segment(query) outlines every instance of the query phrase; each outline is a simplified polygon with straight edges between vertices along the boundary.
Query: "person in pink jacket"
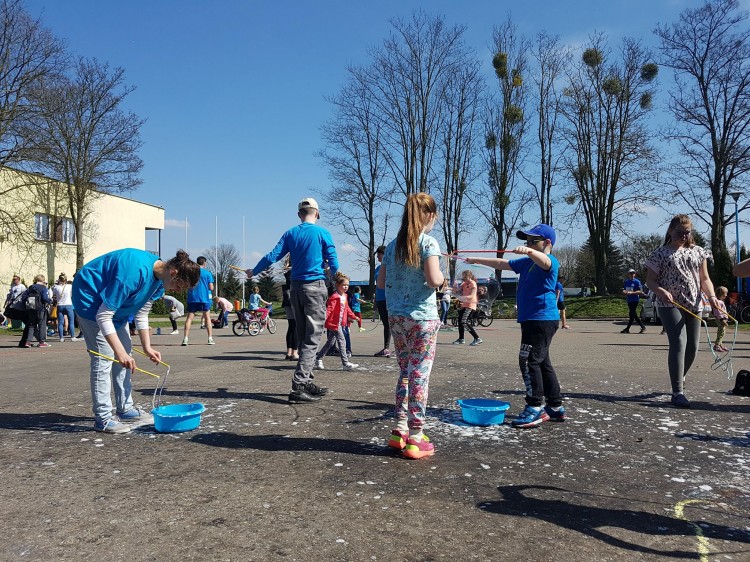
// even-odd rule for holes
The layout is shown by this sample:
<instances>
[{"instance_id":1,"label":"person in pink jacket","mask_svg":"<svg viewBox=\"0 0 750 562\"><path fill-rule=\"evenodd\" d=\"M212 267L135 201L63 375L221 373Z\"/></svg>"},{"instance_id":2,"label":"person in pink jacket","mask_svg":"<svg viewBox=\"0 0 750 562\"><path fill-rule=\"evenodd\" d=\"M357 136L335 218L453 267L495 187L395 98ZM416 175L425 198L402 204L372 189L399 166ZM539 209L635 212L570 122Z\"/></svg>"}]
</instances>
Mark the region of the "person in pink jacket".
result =
<instances>
[{"instance_id":1,"label":"person in pink jacket","mask_svg":"<svg viewBox=\"0 0 750 562\"><path fill-rule=\"evenodd\" d=\"M334 278L337 290L327 299L325 327L327 331L327 341L317 354L315 368L321 370L325 369L322 360L335 341L339 349L343 370L348 371L355 369L359 365L350 362L346 352L346 343L343 328L352 320L356 318L347 301L347 292L349 288L349 278L341 272L337 272Z\"/></svg>"}]
</instances>

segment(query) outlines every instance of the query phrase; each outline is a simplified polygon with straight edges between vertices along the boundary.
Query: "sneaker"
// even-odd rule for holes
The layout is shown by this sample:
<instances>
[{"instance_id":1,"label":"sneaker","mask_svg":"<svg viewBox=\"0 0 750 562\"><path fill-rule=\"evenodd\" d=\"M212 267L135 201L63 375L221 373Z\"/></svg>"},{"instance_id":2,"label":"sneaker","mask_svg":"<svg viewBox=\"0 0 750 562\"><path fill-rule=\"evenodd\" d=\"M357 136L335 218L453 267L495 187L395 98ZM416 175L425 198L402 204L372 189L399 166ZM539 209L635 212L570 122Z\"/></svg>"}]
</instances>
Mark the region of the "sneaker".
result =
<instances>
[{"instance_id":1,"label":"sneaker","mask_svg":"<svg viewBox=\"0 0 750 562\"><path fill-rule=\"evenodd\" d=\"M64 337L60 337L59 339L59 343L60 341L61 343L64 342Z\"/></svg>"},{"instance_id":2,"label":"sneaker","mask_svg":"<svg viewBox=\"0 0 750 562\"><path fill-rule=\"evenodd\" d=\"M630 332L628 328L626 328L622 330L621 329L621 333L625 334L629 334Z\"/></svg>"},{"instance_id":3,"label":"sneaker","mask_svg":"<svg viewBox=\"0 0 750 562\"><path fill-rule=\"evenodd\" d=\"M360 365L354 363L348 362L343 366L343 370L346 371L351 371L358 367Z\"/></svg>"},{"instance_id":4,"label":"sneaker","mask_svg":"<svg viewBox=\"0 0 750 562\"><path fill-rule=\"evenodd\" d=\"M380 351L374 354L375 357L390 357L391 355L390 351L387 349L385 348Z\"/></svg>"},{"instance_id":5,"label":"sneaker","mask_svg":"<svg viewBox=\"0 0 750 562\"><path fill-rule=\"evenodd\" d=\"M565 410L563 406L560 406L556 408L545 406L544 410L548 416L549 421L560 422L564 422L566 419Z\"/></svg>"},{"instance_id":6,"label":"sneaker","mask_svg":"<svg viewBox=\"0 0 750 562\"><path fill-rule=\"evenodd\" d=\"M684 396L685 395L681 393L672 396L671 400L671 404L678 408L690 408L690 403L688 399Z\"/></svg>"},{"instance_id":7,"label":"sneaker","mask_svg":"<svg viewBox=\"0 0 750 562\"><path fill-rule=\"evenodd\" d=\"M117 416L122 423L152 424L154 420L153 415L138 407L134 407L126 412L117 414Z\"/></svg>"},{"instance_id":8,"label":"sneaker","mask_svg":"<svg viewBox=\"0 0 750 562\"><path fill-rule=\"evenodd\" d=\"M352 353L351 351L347 351L347 357L350 358L352 357Z\"/></svg>"},{"instance_id":9,"label":"sneaker","mask_svg":"<svg viewBox=\"0 0 750 562\"><path fill-rule=\"evenodd\" d=\"M36 346L42 348L51 347L51 345L45 342L41 342Z\"/></svg>"},{"instance_id":10,"label":"sneaker","mask_svg":"<svg viewBox=\"0 0 750 562\"><path fill-rule=\"evenodd\" d=\"M28 343L20 344L17 346L20 348L31 348L32 346L31 344L27 342Z\"/></svg>"},{"instance_id":11,"label":"sneaker","mask_svg":"<svg viewBox=\"0 0 750 562\"><path fill-rule=\"evenodd\" d=\"M402 431L397 429L392 431L388 442L388 446L395 449L402 450L406 447L406 442L408 438L408 431Z\"/></svg>"},{"instance_id":12,"label":"sneaker","mask_svg":"<svg viewBox=\"0 0 750 562\"><path fill-rule=\"evenodd\" d=\"M713 350L716 352L723 352L724 350L724 349L721 345L717 344L716 343L713 347Z\"/></svg>"},{"instance_id":13,"label":"sneaker","mask_svg":"<svg viewBox=\"0 0 750 562\"><path fill-rule=\"evenodd\" d=\"M731 350L729 349L724 346L722 346L722 351L726 353L727 353Z\"/></svg>"},{"instance_id":14,"label":"sneaker","mask_svg":"<svg viewBox=\"0 0 750 562\"><path fill-rule=\"evenodd\" d=\"M188 344L188 337L184 337L181 344L183 346L187 346Z\"/></svg>"},{"instance_id":15,"label":"sneaker","mask_svg":"<svg viewBox=\"0 0 750 562\"><path fill-rule=\"evenodd\" d=\"M360 327L359 330L360 334L361 333L366 331L366 328L362 327Z\"/></svg>"},{"instance_id":16,"label":"sneaker","mask_svg":"<svg viewBox=\"0 0 750 562\"><path fill-rule=\"evenodd\" d=\"M460 338L451 343L454 345L463 345L465 342L465 340Z\"/></svg>"},{"instance_id":17,"label":"sneaker","mask_svg":"<svg viewBox=\"0 0 750 562\"><path fill-rule=\"evenodd\" d=\"M468 345L472 346L476 346L479 345L483 343L483 340L480 338L476 338Z\"/></svg>"},{"instance_id":18,"label":"sneaker","mask_svg":"<svg viewBox=\"0 0 750 562\"><path fill-rule=\"evenodd\" d=\"M306 390L308 394L315 396L323 396L327 395L330 391L330 389L326 387L321 387L317 385L313 382L308 382L306 386Z\"/></svg>"},{"instance_id":19,"label":"sneaker","mask_svg":"<svg viewBox=\"0 0 750 562\"><path fill-rule=\"evenodd\" d=\"M320 395L314 395L309 393L307 389L308 384L298 383L292 383L292 390L289 395L288 400L289 403L308 403L320 401L323 397Z\"/></svg>"},{"instance_id":20,"label":"sneaker","mask_svg":"<svg viewBox=\"0 0 750 562\"><path fill-rule=\"evenodd\" d=\"M83 340L83 337L72 337L71 340L75 342Z\"/></svg>"},{"instance_id":21,"label":"sneaker","mask_svg":"<svg viewBox=\"0 0 750 562\"><path fill-rule=\"evenodd\" d=\"M418 459L429 456L434 455L434 447L427 436L423 434L421 439L417 439L410 437L406 440L406 445L403 451L404 458Z\"/></svg>"},{"instance_id":22,"label":"sneaker","mask_svg":"<svg viewBox=\"0 0 750 562\"><path fill-rule=\"evenodd\" d=\"M318 359L315 363L315 369L320 370L325 370L325 367L322 360L320 359Z\"/></svg>"},{"instance_id":23,"label":"sneaker","mask_svg":"<svg viewBox=\"0 0 750 562\"><path fill-rule=\"evenodd\" d=\"M564 329L570 330L571 328L570 326L566 324L566 325L563 326L563 330Z\"/></svg>"},{"instance_id":24,"label":"sneaker","mask_svg":"<svg viewBox=\"0 0 750 562\"><path fill-rule=\"evenodd\" d=\"M215 341L211 338L208 338L207 344L210 345L215 345Z\"/></svg>"},{"instance_id":25,"label":"sneaker","mask_svg":"<svg viewBox=\"0 0 750 562\"><path fill-rule=\"evenodd\" d=\"M179 330L175 330L171 332L170 331L169 335L175 335L179 334Z\"/></svg>"},{"instance_id":26,"label":"sneaker","mask_svg":"<svg viewBox=\"0 0 750 562\"><path fill-rule=\"evenodd\" d=\"M639 332L639 334L641 334L645 332L646 332L646 328L644 327L642 327Z\"/></svg>"},{"instance_id":27,"label":"sneaker","mask_svg":"<svg viewBox=\"0 0 750 562\"><path fill-rule=\"evenodd\" d=\"M547 413L544 408L535 408L527 405L523 411L511 423L512 427L519 428L532 428L541 425L544 421L548 421L550 417Z\"/></svg>"},{"instance_id":28,"label":"sneaker","mask_svg":"<svg viewBox=\"0 0 750 562\"><path fill-rule=\"evenodd\" d=\"M95 431L114 434L119 434L131 432L132 427L120 422L117 417L113 417L103 422L96 421L94 425Z\"/></svg>"},{"instance_id":29,"label":"sneaker","mask_svg":"<svg viewBox=\"0 0 750 562\"><path fill-rule=\"evenodd\" d=\"M206 329L206 325L204 324L202 325L201 325L200 329Z\"/></svg>"}]
</instances>

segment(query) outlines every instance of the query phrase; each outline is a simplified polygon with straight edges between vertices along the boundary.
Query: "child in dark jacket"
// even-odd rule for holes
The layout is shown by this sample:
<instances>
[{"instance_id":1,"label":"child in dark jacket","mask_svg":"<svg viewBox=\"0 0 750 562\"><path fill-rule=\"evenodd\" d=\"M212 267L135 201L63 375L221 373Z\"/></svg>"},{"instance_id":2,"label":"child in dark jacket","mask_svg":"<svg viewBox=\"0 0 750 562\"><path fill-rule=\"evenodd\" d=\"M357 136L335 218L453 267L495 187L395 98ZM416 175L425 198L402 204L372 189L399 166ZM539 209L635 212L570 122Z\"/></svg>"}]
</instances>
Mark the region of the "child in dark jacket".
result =
<instances>
[{"instance_id":1,"label":"child in dark jacket","mask_svg":"<svg viewBox=\"0 0 750 562\"><path fill-rule=\"evenodd\" d=\"M326 315L325 326L327 330L327 341L317 354L315 368L321 370L325 369L322 359L336 340L340 354L343 370L349 371L359 366L348 361L343 327L348 325L350 318L354 319L355 315L348 305L347 298L347 292L349 288L349 278L341 272L337 272L334 279L336 286L336 290L328 299L326 307Z\"/></svg>"}]
</instances>

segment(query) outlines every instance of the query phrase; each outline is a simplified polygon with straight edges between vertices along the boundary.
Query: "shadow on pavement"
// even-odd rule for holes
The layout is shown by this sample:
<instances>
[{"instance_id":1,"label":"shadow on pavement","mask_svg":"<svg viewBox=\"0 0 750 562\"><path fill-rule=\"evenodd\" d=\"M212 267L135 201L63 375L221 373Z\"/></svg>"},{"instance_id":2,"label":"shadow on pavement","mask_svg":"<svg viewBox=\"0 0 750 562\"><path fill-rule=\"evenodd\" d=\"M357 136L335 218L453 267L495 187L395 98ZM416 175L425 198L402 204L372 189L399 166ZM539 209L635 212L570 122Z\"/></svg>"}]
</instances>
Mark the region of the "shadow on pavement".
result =
<instances>
[{"instance_id":1,"label":"shadow on pavement","mask_svg":"<svg viewBox=\"0 0 750 562\"><path fill-rule=\"evenodd\" d=\"M0 428L5 429L14 429L40 431L72 432L85 431L90 431L93 421L92 417L73 416L56 413L0 413ZM87 425L79 425L84 423Z\"/></svg>"},{"instance_id":2,"label":"shadow on pavement","mask_svg":"<svg viewBox=\"0 0 750 562\"><path fill-rule=\"evenodd\" d=\"M558 492L578 496L579 494L558 487L541 485L535 486L498 486L502 500L477 503L478 508L489 513L514 516L525 519L531 517L572 530L619 548L636 552L683 559L695 559L700 557L696 551L657 550L610 535L604 529L619 529L656 536L670 536L679 537L695 535L695 525L672 517L641 511L596 507L568 502L557 497L548 499L537 498L524 495L524 491ZM703 536L711 539L730 540L750 544L750 534L739 529L698 520ZM606 498L610 503L613 498Z\"/></svg>"},{"instance_id":3,"label":"shadow on pavement","mask_svg":"<svg viewBox=\"0 0 750 562\"><path fill-rule=\"evenodd\" d=\"M325 451L368 456L395 456L395 450L380 446L344 439L310 438L294 438L281 435L240 435L232 433L207 433L193 436L190 441L210 446L234 449L254 449L266 451Z\"/></svg>"},{"instance_id":4,"label":"shadow on pavement","mask_svg":"<svg viewBox=\"0 0 750 562\"><path fill-rule=\"evenodd\" d=\"M228 391L228 388L217 388L216 391L174 391L164 390L161 396L190 397L198 398L221 399L252 400L262 401L277 404L289 405L287 398L289 394L278 394ZM153 389L141 389L137 391L144 395L149 396L153 395Z\"/></svg>"}]
</instances>

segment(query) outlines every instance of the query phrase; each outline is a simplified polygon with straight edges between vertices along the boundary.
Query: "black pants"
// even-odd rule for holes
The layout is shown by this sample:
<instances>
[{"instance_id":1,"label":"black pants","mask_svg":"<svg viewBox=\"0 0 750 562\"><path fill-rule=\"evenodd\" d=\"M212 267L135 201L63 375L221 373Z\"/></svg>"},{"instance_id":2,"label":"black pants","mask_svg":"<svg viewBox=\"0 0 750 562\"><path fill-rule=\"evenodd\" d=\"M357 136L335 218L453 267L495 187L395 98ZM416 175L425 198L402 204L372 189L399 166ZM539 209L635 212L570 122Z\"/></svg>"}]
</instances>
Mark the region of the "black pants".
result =
<instances>
[{"instance_id":1,"label":"black pants","mask_svg":"<svg viewBox=\"0 0 750 562\"><path fill-rule=\"evenodd\" d=\"M558 379L550 360L549 351L552 339L558 328L560 322L556 320L544 320L542 321L527 321L521 322L522 336L519 354L519 364L523 377L526 389L526 403L530 406L539 407L545 404L550 407L562 406L562 401Z\"/></svg>"},{"instance_id":2,"label":"black pants","mask_svg":"<svg viewBox=\"0 0 750 562\"><path fill-rule=\"evenodd\" d=\"M629 310L629 321L626 328L628 331L635 320L643 330L644 326L636 312L639 301L634 302L627 302Z\"/></svg>"},{"instance_id":3,"label":"black pants","mask_svg":"<svg viewBox=\"0 0 750 562\"><path fill-rule=\"evenodd\" d=\"M464 339L465 329L468 329L469 333L476 339L479 337L477 333L472 325L467 323L469 319L471 319L475 311L471 309L467 308L460 308L458 317L458 321L459 339Z\"/></svg>"},{"instance_id":4,"label":"black pants","mask_svg":"<svg viewBox=\"0 0 750 562\"><path fill-rule=\"evenodd\" d=\"M175 331L178 329L176 319L175 319L170 316L170 321L172 326L172 330Z\"/></svg>"},{"instance_id":5,"label":"black pants","mask_svg":"<svg viewBox=\"0 0 750 562\"><path fill-rule=\"evenodd\" d=\"M46 323L47 319L46 309L39 312L31 310L26 312L26 317L24 321L25 326L22 337L19 343L19 347L25 347L31 333L32 328L33 330L33 334L37 341L40 343L45 341L47 336L47 327Z\"/></svg>"},{"instance_id":6,"label":"black pants","mask_svg":"<svg viewBox=\"0 0 750 562\"><path fill-rule=\"evenodd\" d=\"M376 301L376 305L380 319L381 323L383 324L384 332L383 331L384 344L383 349L389 349L391 340L391 333L389 321L388 317L387 304L386 299L381 301Z\"/></svg>"},{"instance_id":7,"label":"black pants","mask_svg":"<svg viewBox=\"0 0 750 562\"><path fill-rule=\"evenodd\" d=\"M293 318L288 318L287 322L288 326L286 334L286 343L287 349L297 350L296 324L296 320Z\"/></svg>"}]
</instances>

